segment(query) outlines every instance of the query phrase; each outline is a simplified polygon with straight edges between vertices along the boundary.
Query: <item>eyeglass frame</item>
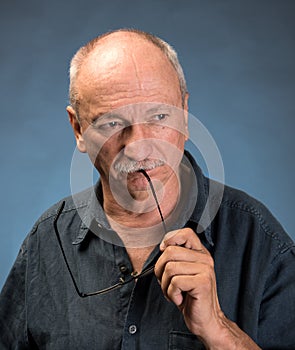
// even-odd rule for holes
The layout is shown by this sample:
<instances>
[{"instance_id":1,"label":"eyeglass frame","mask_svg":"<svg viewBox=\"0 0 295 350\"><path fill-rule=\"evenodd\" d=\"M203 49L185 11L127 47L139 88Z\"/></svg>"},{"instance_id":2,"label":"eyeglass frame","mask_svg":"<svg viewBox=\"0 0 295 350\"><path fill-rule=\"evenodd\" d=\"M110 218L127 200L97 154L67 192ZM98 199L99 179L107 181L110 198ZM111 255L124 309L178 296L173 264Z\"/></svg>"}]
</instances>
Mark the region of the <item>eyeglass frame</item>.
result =
<instances>
[{"instance_id":1,"label":"eyeglass frame","mask_svg":"<svg viewBox=\"0 0 295 350\"><path fill-rule=\"evenodd\" d=\"M155 265L150 266L138 274L130 274L126 280L122 276L119 280L119 282L111 286L94 292L88 293L81 292L76 281L73 273L71 269L64 250L59 232L58 230L57 223L60 216L61 215L65 205L65 201L63 201L58 209L53 222L54 229L61 252L66 266L72 281L75 289L79 297L84 298L92 296L105 294L131 282L150 273L154 270ZM139 170L147 179L157 206L158 211L160 215L165 235L167 232L167 230L164 218L153 186L152 182L150 178L144 169Z\"/></svg>"}]
</instances>

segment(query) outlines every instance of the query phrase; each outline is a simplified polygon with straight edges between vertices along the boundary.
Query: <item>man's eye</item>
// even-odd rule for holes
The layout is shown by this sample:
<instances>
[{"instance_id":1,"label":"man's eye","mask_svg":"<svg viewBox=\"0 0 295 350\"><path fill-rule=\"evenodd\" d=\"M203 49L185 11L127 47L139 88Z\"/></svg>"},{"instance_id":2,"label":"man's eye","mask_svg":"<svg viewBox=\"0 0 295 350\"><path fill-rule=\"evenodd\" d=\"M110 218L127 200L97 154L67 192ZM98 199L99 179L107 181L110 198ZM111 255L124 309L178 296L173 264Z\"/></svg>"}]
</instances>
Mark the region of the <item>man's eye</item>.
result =
<instances>
[{"instance_id":1,"label":"man's eye","mask_svg":"<svg viewBox=\"0 0 295 350\"><path fill-rule=\"evenodd\" d=\"M153 120L158 121L162 121L167 119L168 115L169 114L167 114L161 113L163 114L158 114L153 117Z\"/></svg>"},{"instance_id":2,"label":"man's eye","mask_svg":"<svg viewBox=\"0 0 295 350\"><path fill-rule=\"evenodd\" d=\"M109 121L109 122L95 126L99 129L102 130L109 130L120 129L124 127L124 123L119 121Z\"/></svg>"},{"instance_id":3,"label":"man's eye","mask_svg":"<svg viewBox=\"0 0 295 350\"><path fill-rule=\"evenodd\" d=\"M112 121L107 124L105 125L111 128L114 128L119 126L121 124L116 121Z\"/></svg>"}]
</instances>

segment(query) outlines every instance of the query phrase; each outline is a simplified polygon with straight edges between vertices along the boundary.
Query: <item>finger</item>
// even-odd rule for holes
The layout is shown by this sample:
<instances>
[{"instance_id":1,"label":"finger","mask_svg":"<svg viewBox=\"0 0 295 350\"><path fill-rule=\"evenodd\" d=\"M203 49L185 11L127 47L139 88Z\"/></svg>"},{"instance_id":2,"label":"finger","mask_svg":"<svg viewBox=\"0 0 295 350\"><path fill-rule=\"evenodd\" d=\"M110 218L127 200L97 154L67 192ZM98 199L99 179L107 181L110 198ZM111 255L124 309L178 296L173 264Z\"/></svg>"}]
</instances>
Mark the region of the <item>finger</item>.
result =
<instances>
[{"instance_id":1,"label":"finger","mask_svg":"<svg viewBox=\"0 0 295 350\"><path fill-rule=\"evenodd\" d=\"M159 281L161 281L166 265L173 262L177 263L180 269L184 263L190 263L208 265L214 267L214 262L210 254L207 254L203 251L199 251L188 249L183 247L175 246L168 246L159 258L155 266L155 273Z\"/></svg>"},{"instance_id":2,"label":"finger","mask_svg":"<svg viewBox=\"0 0 295 350\"><path fill-rule=\"evenodd\" d=\"M191 262L180 262L182 263L171 261L173 262L168 262L165 266L165 267L161 280L161 286L164 296L168 296L167 292L172 279L177 276L184 276L191 277L203 273L206 268L204 264L198 264Z\"/></svg>"},{"instance_id":3,"label":"finger","mask_svg":"<svg viewBox=\"0 0 295 350\"><path fill-rule=\"evenodd\" d=\"M175 305L180 306L182 305L184 298L184 294L185 292L189 292L193 289L196 284L196 276L174 276L171 281L168 287L166 294L165 294L167 298L168 299L174 303Z\"/></svg>"},{"instance_id":4,"label":"finger","mask_svg":"<svg viewBox=\"0 0 295 350\"><path fill-rule=\"evenodd\" d=\"M215 293L214 280L213 278L205 274L198 274L190 276L183 276L185 275L174 276L171 280L166 293L166 297L173 302L178 306L182 305L184 293L186 293L191 297L197 300L201 303L205 303L205 300L211 299L212 293Z\"/></svg>"},{"instance_id":5,"label":"finger","mask_svg":"<svg viewBox=\"0 0 295 350\"><path fill-rule=\"evenodd\" d=\"M189 228L184 228L184 229L172 231L165 235L160 245L160 250L164 251L168 246L182 246L186 248L196 250L207 251L207 250L202 244L200 240L194 231Z\"/></svg>"}]
</instances>

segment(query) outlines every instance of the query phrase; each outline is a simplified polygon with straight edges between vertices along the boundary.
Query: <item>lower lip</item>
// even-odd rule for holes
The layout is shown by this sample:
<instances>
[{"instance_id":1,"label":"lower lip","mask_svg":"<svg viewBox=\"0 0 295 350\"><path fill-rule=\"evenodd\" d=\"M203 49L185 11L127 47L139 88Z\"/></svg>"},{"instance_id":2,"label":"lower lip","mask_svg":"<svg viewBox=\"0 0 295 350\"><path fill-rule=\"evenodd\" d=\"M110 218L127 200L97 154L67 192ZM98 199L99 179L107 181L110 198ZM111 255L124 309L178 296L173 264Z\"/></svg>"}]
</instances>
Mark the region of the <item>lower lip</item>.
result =
<instances>
[{"instance_id":1,"label":"lower lip","mask_svg":"<svg viewBox=\"0 0 295 350\"><path fill-rule=\"evenodd\" d=\"M134 181L138 180L143 181L144 184L146 184L148 183L148 179L144 176L144 174L139 171L138 171L127 174L129 175L127 176ZM155 168L147 170L144 171L148 174L149 178L152 178L155 174L153 173L157 172L158 167Z\"/></svg>"},{"instance_id":2,"label":"lower lip","mask_svg":"<svg viewBox=\"0 0 295 350\"><path fill-rule=\"evenodd\" d=\"M158 171L159 166L156 167L151 169L145 170L144 170L149 176L149 177L151 176ZM143 176L145 177L144 174L138 171L137 173L139 173Z\"/></svg>"}]
</instances>

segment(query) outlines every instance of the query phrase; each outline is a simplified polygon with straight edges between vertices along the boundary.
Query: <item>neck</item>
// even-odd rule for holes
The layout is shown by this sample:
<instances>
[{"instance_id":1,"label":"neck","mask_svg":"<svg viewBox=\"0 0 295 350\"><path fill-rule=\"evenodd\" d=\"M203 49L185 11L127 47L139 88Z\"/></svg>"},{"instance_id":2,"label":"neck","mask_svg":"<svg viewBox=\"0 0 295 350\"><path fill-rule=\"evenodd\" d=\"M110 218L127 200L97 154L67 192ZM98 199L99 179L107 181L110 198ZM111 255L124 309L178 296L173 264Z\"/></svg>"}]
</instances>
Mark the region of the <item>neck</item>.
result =
<instances>
[{"instance_id":1,"label":"neck","mask_svg":"<svg viewBox=\"0 0 295 350\"><path fill-rule=\"evenodd\" d=\"M111 226L119 235L125 245L134 246L138 246L139 242L145 246L150 242L152 246L160 242L159 237L162 238L165 233L159 211L154 197L148 183L145 191L140 191L131 197L128 192L127 198L121 195L114 197L109 188L106 184L102 182L104 197L104 209ZM174 209L177 203L179 196L179 184L178 177L174 174L166 183L163 187L159 187L155 186L155 192L159 202L164 219L167 219Z\"/></svg>"}]
</instances>

